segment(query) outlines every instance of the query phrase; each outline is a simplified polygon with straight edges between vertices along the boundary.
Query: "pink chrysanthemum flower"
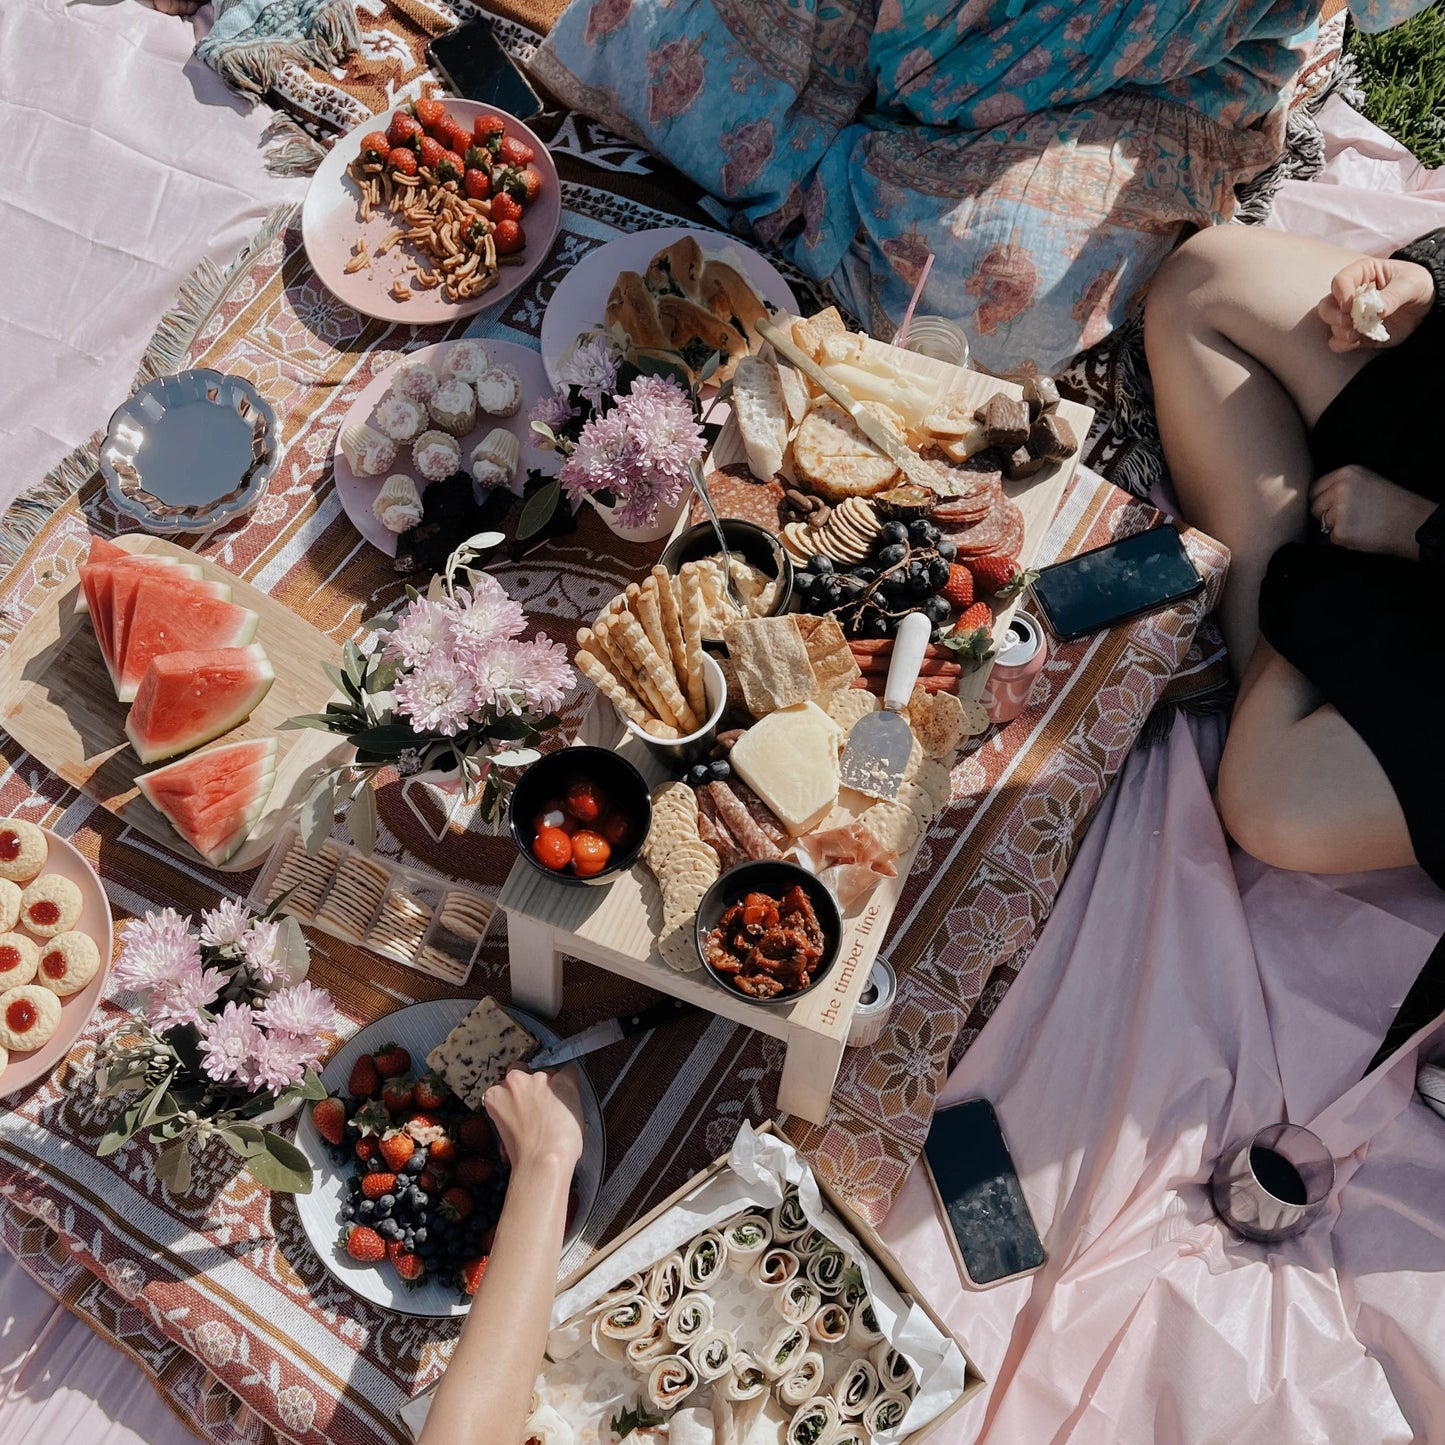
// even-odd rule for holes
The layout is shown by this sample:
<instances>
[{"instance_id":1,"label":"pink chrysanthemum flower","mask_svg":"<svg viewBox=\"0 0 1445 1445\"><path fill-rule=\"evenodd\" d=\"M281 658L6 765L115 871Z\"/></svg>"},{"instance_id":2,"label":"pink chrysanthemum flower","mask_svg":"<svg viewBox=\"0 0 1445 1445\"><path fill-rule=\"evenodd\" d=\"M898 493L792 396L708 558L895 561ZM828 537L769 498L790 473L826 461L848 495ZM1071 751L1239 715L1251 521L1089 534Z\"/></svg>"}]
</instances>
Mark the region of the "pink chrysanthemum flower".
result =
<instances>
[{"instance_id":1,"label":"pink chrysanthemum flower","mask_svg":"<svg viewBox=\"0 0 1445 1445\"><path fill-rule=\"evenodd\" d=\"M417 667L436 650L444 647L448 639L451 616L447 609L423 597L410 603L396 614L396 626L386 641L384 657L398 658L408 667Z\"/></svg>"},{"instance_id":2,"label":"pink chrysanthemum flower","mask_svg":"<svg viewBox=\"0 0 1445 1445\"><path fill-rule=\"evenodd\" d=\"M221 1014L202 1026L200 1047L202 1068L210 1079L218 1083L239 1083L248 1088L256 1088L253 1062L264 1042L264 1036L256 1025L254 1011L246 1005L232 1003L227 1005Z\"/></svg>"},{"instance_id":3,"label":"pink chrysanthemum flower","mask_svg":"<svg viewBox=\"0 0 1445 1445\"><path fill-rule=\"evenodd\" d=\"M202 912L200 922L200 936L202 943L212 947L223 948L239 943L242 936L251 925L252 915L248 905L238 900L223 900L215 909Z\"/></svg>"},{"instance_id":4,"label":"pink chrysanthemum flower","mask_svg":"<svg viewBox=\"0 0 1445 1445\"><path fill-rule=\"evenodd\" d=\"M161 989L200 970L201 962L198 941L189 931L188 921L169 908L157 913L151 912L127 925L122 950L115 967L114 978L120 986L138 991Z\"/></svg>"},{"instance_id":5,"label":"pink chrysanthemum flower","mask_svg":"<svg viewBox=\"0 0 1445 1445\"><path fill-rule=\"evenodd\" d=\"M587 401L595 408L600 406L603 396L612 394L617 382L617 361L605 336L599 335L577 344L571 353L558 367L557 379L561 387L576 386Z\"/></svg>"},{"instance_id":6,"label":"pink chrysanthemum flower","mask_svg":"<svg viewBox=\"0 0 1445 1445\"><path fill-rule=\"evenodd\" d=\"M308 1042L317 1042L323 1033L335 1027L335 1012L331 996L326 990L313 987L309 982L304 981L269 995L259 1011L259 1021L269 1032L288 1034Z\"/></svg>"},{"instance_id":7,"label":"pink chrysanthemum flower","mask_svg":"<svg viewBox=\"0 0 1445 1445\"><path fill-rule=\"evenodd\" d=\"M394 690L398 711L409 720L414 730L454 736L470 722L477 692L473 675L448 653L437 652L415 669L398 679Z\"/></svg>"},{"instance_id":8,"label":"pink chrysanthemum flower","mask_svg":"<svg viewBox=\"0 0 1445 1445\"><path fill-rule=\"evenodd\" d=\"M681 482L686 476L690 462L703 456L706 446L690 397L675 381L661 377L644 375L635 380L627 397L620 399L617 410L625 417L642 468Z\"/></svg>"},{"instance_id":9,"label":"pink chrysanthemum flower","mask_svg":"<svg viewBox=\"0 0 1445 1445\"><path fill-rule=\"evenodd\" d=\"M604 416L593 419L585 425L574 451L564 464L559 474L560 481L569 498L576 500L580 495L609 491L621 498L635 476L637 461L636 445L627 425L626 417L616 408Z\"/></svg>"},{"instance_id":10,"label":"pink chrysanthemum flower","mask_svg":"<svg viewBox=\"0 0 1445 1445\"><path fill-rule=\"evenodd\" d=\"M518 636L526 627L526 618L521 605L510 599L503 588L493 577L482 574L472 588L456 588L455 604L449 611L449 633L451 642L458 651L474 655L496 642Z\"/></svg>"},{"instance_id":11,"label":"pink chrysanthemum flower","mask_svg":"<svg viewBox=\"0 0 1445 1445\"><path fill-rule=\"evenodd\" d=\"M194 968L153 995L149 1011L149 1020L155 1033L163 1033L172 1028L182 1026L200 1027L204 1022L204 1013L222 992L227 982L227 976L219 970L211 968L202 969L198 963Z\"/></svg>"},{"instance_id":12,"label":"pink chrysanthemum flower","mask_svg":"<svg viewBox=\"0 0 1445 1445\"><path fill-rule=\"evenodd\" d=\"M268 1035L260 1035L260 1041L249 1063L249 1071L254 1082L251 1087L264 1089L277 1094L302 1081L306 1068L315 1061L306 1040L284 1033Z\"/></svg>"}]
</instances>

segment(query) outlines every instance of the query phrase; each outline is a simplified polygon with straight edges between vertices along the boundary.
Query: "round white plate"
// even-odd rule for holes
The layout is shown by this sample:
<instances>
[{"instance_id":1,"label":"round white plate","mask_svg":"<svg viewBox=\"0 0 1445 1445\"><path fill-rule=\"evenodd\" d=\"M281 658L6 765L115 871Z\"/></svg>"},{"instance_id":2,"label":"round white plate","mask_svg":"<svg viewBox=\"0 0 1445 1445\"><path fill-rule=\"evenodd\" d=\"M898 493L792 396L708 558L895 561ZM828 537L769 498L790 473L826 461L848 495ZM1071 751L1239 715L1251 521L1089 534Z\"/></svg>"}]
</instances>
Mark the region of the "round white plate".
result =
<instances>
[{"instance_id":1,"label":"round white plate","mask_svg":"<svg viewBox=\"0 0 1445 1445\"><path fill-rule=\"evenodd\" d=\"M108 902L100 879L83 855L69 842L47 828L42 828L50 847L43 872L55 873L74 881L82 894L82 909L74 930L88 934L96 943L102 963L95 976L84 988L62 1000L61 1019L55 1034L40 1048L26 1052L11 1052L8 1064L0 1075L0 1095L12 1093L47 1075L62 1061L99 1006L111 968L113 948L112 921ZM46 940L31 934L18 923L17 930L37 943L43 953Z\"/></svg>"},{"instance_id":2,"label":"round white plate","mask_svg":"<svg viewBox=\"0 0 1445 1445\"><path fill-rule=\"evenodd\" d=\"M546 373L555 382L559 365L583 333L603 327L607 299L618 275L625 270L644 272L657 252L688 235L694 235L705 255L726 259L745 276L761 297L775 307L797 314L798 302L783 276L765 257L730 236L683 227L645 230L620 237L591 252L569 270L557 287L543 317L540 341Z\"/></svg>"},{"instance_id":3,"label":"round white plate","mask_svg":"<svg viewBox=\"0 0 1445 1445\"><path fill-rule=\"evenodd\" d=\"M422 492L428 484L412 463L409 443L398 444L397 459L381 477L359 476L353 472L340 447L340 433L351 424L369 422L374 409L390 389L397 367L419 361L438 369L455 342L441 342L407 353L398 363L375 377L355 400L341 421L333 445L333 477L343 508L361 535L389 556L396 556L399 537L384 528L372 509L386 477L400 472L410 476ZM478 338L494 361L512 366L522 379L522 404L510 418L479 415L477 427L459 439L463 471L469 472L470 451L494 428L503 428L517 437L521 445L517 477L524 477L529 469L537 468L551 475L560 463L557 454L534 444L537 439L528 419L531 408L552 389L538 353L527 346Z\"/></svg>"},{"instance_id":4,"label":"round white plate","mask_svg":"<svg viewBox=\"0 0 1445 1445\"><path fill-rule=\"evenodd\" d=\"M455 1289L430 1279L410 1289L387 1264L369 1265L352 1260L337 1244L342 1228L341 1212L352 1167L337 1168L313 1123L309 1105L301 1113L295 1142L314 1167L313 1192L294 1196L308 1241L330 1273L356 1294L376 1304L405 1314L440 1318L467 1314L469 1304L459 1303ZM332 1057L320 1076L329 1093L344 1093L355 1059L392 1041L408 1049L414 1060L424 1058L476 1005L477 999L456 998L420 1003L395 1011L359 1032ZM578 1070L584 1126L583 1153L573 1179L580 1201L564 1247L569 1247L581 1235L598 1197L605 1170L606 1143L601 1105L591 1081L579 1063ZM554 1031L527 1013L509 1006L506 1011L547 1048L560 1041Z\"/></svg>"},{"instance_id":5,"label":"round white plate","mask_svg":"<svg viewBox=\"0 0 1445 1445\"><path fill-rule=\"evenodd\" d=\"M312 178L302 208L302 234L307 256L318 277L335 296L359 313L386 321L418 325L448 322L496 306L517 291L546 260L560 227L561 201L556 168L545 145L527 126L506 112L477 101L447 98L447 111L469 125L480 115L495 115L506 121L507 129L536 152L533 164L542 178L542 192L524 212L521 222L526 239L522 264L501 267L497 286L465 302L449 302L440 290L414 291L405 303L392 297L389 289L396 279L410 274L405 268L413 253L407 245L399 245L350 275L345 272L356 241L364 236L372 253L395 224L391 216L378 208L367 223L357 219L358 188L346 170L359 153L363 136L388 127L393 111L371 117L338 140Z\"/></svg>"}]
</instances>

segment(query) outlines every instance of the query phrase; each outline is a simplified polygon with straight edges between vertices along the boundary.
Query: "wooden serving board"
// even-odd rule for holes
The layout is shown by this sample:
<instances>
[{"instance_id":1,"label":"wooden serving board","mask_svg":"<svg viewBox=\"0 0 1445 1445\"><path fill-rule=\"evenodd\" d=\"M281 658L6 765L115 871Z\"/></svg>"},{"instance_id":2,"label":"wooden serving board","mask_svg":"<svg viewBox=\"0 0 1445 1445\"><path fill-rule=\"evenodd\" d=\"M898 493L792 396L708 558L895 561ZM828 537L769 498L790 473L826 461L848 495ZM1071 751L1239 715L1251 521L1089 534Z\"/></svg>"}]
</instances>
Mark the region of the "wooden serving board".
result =
<instances>
[{"instance_id":1,"label":"wooden serving board","mask_svg":"<svg viewBox=\"0 0 1445 1445\"><path fill-rule=\"evenodd\" d=\"M147 836L197 862L204 862L135 788L135 777L145 770L126 740L124 724L129 705L117 701L87 614L76 609L81 595L77 573L66 587L45 598L0 659L0 726L61 778ZM202 567L205 577L230 584L233 602L259 613L256 641L264 646L275 673L274 684L251 717L217 743L275 735L278 745L276 778L266 808L246 843L222 868L230 872L248 870L270 849L280 829L295 815L318 768L343 762L351 748L341 738L312 729L280 730L279 724L294 715L320 711L333 691L321 663L338 661L338 647L309 623L237 577L162 538L132 532L115 540L127 552L170 556Z\"/></svg>"},{"instance_id":2,"label":"wooden serving board","mask_svg":"<svg viewBox=\"0 0 1445 1445\"><path fill-rule=\"evenodd\" d=\"M1004 493L1020 507L1025 519L1025 542L1018 560L1022 568L1037 565L1040 545L1077 470L1080 458L1077 451L1071 458L1044 468L1027 479L1004 482ZM1023 386L908 351L905 355L908 369L919 376L935 378L939 384L938 401L954 398L962 400L972 410L1000 391L1015 398L1022 398ZM709 462L712 467L747 461L740 432L731 417L720 435ZM1094 420L1094 409L1072 401L1060 400L1059 415L1069 422L1082 446ZM957 691L962 698L978 700L983 693L992 665L988 663L963 678ZM994 636L1002 637L1022 599L1016 599L998 613ZM897 358L896 348L870 337L862 337L865 349L886 357Z\"/></svg>"}]
</instances>

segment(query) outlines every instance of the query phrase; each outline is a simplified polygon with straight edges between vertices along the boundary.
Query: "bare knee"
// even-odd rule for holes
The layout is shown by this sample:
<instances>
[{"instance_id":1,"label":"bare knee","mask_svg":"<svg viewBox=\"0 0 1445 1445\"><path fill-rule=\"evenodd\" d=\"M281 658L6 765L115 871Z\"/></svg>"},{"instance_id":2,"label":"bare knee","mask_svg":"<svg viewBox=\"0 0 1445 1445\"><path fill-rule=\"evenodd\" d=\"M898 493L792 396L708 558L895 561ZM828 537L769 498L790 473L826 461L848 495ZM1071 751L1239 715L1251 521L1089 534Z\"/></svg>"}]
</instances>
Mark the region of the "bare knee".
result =
<instances>
[{"instance_id":1,"label":"bare knee","mask_svg":"<svg viewBox=\"0 0 1445 1445\"><path fill-rule=\"evenodd\" d=\"M1150 282L1145 313L1146 345L1153 349L1184 332L1215 328L1222 314L1222 304L1233 289L1229 281L1249 264L1247 252L1253 238L1243 227L1215 226L1196 233L1168 256Z\"/></svg>"}]
</instances>

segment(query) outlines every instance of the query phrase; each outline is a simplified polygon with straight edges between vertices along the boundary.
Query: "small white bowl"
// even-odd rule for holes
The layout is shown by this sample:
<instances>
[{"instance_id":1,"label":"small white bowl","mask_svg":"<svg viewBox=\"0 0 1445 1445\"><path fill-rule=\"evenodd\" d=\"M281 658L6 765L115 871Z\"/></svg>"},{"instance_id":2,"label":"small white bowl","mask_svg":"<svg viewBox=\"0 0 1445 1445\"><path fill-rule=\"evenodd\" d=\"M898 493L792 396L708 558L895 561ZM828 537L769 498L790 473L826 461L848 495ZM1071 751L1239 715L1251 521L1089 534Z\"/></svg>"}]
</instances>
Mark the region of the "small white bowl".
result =
<instances>
[{"instance_id":1,"label":"small white bowl","mask_svg":"<svg viewBox=\"0 0 1445 1445\"><path fill-rule=\"evenodd\" d=\"M707 759L715 742L718 726L727 704L727 687L723 672L711 654L704 652L702 660L705 696L709 709L709 716L701 728L687 736L666 740L653 736L627 718L618 710L626 729L642 741L658 755L676 766L687 767Z\"/></svg>"}]
</instances>

